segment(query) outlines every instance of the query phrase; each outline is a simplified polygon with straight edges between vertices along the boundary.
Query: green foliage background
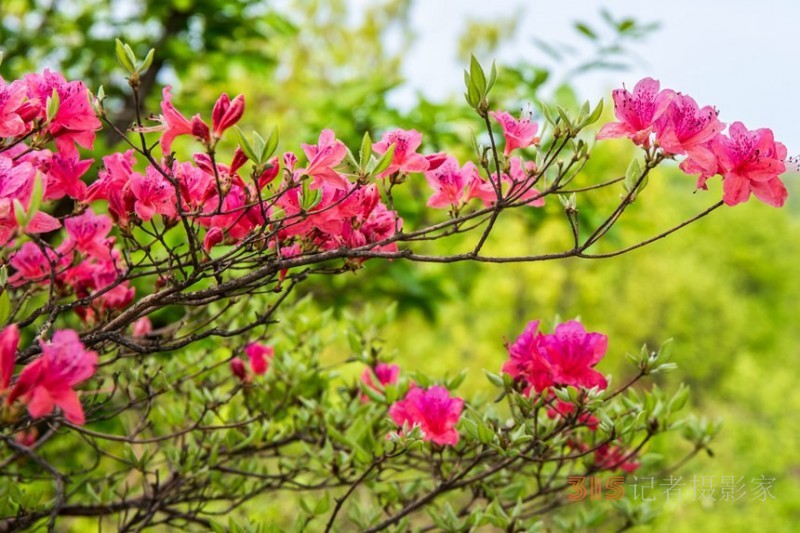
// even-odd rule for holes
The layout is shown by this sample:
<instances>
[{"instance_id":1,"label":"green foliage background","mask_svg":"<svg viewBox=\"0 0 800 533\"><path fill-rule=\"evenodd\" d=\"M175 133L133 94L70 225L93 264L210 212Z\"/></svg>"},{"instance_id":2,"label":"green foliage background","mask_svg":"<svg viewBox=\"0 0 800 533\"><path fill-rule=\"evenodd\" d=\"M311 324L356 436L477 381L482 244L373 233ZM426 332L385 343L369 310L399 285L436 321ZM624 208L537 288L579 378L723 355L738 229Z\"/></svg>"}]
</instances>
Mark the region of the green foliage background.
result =
<instances>
[{"instance_id":1,"label":"green foliage background","mask_svg":"<svg viewBox=\"0 0 800 533\"><path fill-rule=\"evenodd\" d=\"M791 201L779 211L755 202L721 210L661 242L612 260L581 260L513 265L368 263L359 274L319 280L310 287L319 311L331 307L339 318L344 311L399 302L398 318L384 330L385 346L396 351L397 364L435 377L468 372L460 391L468 396L486 389L482 368L497 371L506 357L502 339L513 340L529 320L580 317L589 329L609 334L610 350L600 369L622 382L628 376L623 353L673 337L678 371L662 378L662 386L673 391L681 380L691 385L694 411L725 420L712 457L698 457L684 468L682 498L656 498L665 513L654 525L654 531L787 531L800 520L800 441L795 413L800 412L798 303L800 296L799 184L796 175L786 177ZM285 1L277 12L268 3L209 0L146 2L128 19L111 18L114 2L74 1L74 12L50 12L39 1L6 1L1 36L8 54L1 72L6 80L44 65L63 65L71 76L86 79L91 87L122 87L120 70L112 70L113 40L88 29L97 26L125 37L144 51L153 44L165 62L147 102L155 112L162 83L177 83L175 101L188 117L199 111L208 115L214 98L222 91L247 95L246 127L266 132L277 125L281 133L281 150L298 150L300 142L312 142L322 128L331 128L352 148L366 130L376 139L391 127L415 128L423 132L426 152L453 148L462 161L469 157L470 133L481 128L458 95L446 103L430 102L421 97L413 108L401 112L386 105L386 93L399 84L403 45L414 39L407 17L410 1L376 1L358 24L348 17L347 2ZM722 195L717 184L693 195L694 182L675 167L659 168L645 192L604 244L608 251L639 241L707 207ZM512 219L502 220L489 247L498 254L534 253L568 245L568 231L558 204ZM530 101L555 98L569 104L574 98L567 86L543 86L548 71L529 63L502 68L495 103L515 109ZM774 500L703 503L692 501L691 476L751 477L775 477ZM636 152L626 141L611 141L600 144L577 182L594 183L625 173L624 163ZM398 201L408 228L434 215L423 211L426 186L419 176ZM463 50L480 50L488 57L499 40L497 26L472 23L471 36L460 45ZM599 218L621 189L592 197L593 205L579 205L583 224ZM325 357L338 361L347 357L347 344L342 334L327 348ZM36 26L34 13L49 18L46 32L21 31L14 17ZM169 17L178 13L191 22L171 35L165 32ZM436 244L435 253L451 252L467 245L458 239ZM389 31L400 37L399 47L388 47L384 38Z\"/></svg>"}]
</instances>

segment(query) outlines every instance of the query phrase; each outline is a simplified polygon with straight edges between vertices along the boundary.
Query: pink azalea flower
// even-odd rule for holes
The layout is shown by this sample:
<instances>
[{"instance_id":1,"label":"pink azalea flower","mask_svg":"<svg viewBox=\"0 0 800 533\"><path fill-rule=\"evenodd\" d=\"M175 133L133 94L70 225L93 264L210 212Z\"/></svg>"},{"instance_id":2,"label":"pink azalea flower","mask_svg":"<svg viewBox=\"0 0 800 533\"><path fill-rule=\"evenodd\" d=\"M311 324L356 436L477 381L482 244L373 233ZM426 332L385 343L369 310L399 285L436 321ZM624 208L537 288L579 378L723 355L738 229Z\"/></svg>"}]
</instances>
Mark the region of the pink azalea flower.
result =
<instances>
[{"instance_id":1,"label":"pink azalea flower","mask_svg":"<svg viewBox=\"0 0 800 533\"><path fill-rule=\"evenodd\" d=\"M510 114L504 111L494 112L494 111L489 114L501 125L505 139L504 155L508 157L512 151L518 148L524 148L536 143L540 139L535 135L538 131L538 124L532 122L526 118L516 119Z\"/></svg>"},{"instance_id":2,"label":"pink azalea flower","mask_svg":"<svg viewBox=\"0 0 800 533\"><path fill-rule=\"evenodd\" d=\"M394 403L389 410L389 414L395 424L402 428L403 425L414 426L419 426L424 439L440 445L456 445L459 440L459 435L455 427L460 418L464 401L460 398L451 398L448 390L441 386L433 386L427 389L416 387L411 388L404 399Z\"/></svg>"},{"instance_id":3,"label":"pink azalea flower","mask_svg":"<svg viewBox=\"0 0 800 533\"><path fill-rule=\"evenodd\" d=\"M384 154L394 143L395 149L390 166L378 176L385 177L393 174L396 172L408 173L417 172L423 172L429 168L429 163L427 159L416 152L421 143L421 134L415 130L407 130L397 129L385 133L381 141L373 145L373 150L380 155Z\"/></svg>"},{"instance_id":4,"label":"pink azalea flower","mask_svg":"<svg viewBox=\"0 0 800 533\"><path fill-rule=\"evenodd\" d=\"M368 368L364 370L361 376L361 381L368 387L376 391L380 391L379 387L373 382L372 374L374 373L381 385L384 386L397 383L399 375L400 369L398 365L383 363L379 363L371 370ZM361 396L361 402L368 402L368 397L362 393Z\"/></svg>"},{"instance_id":5,"label":"pink azalea flower","mask_svg":"<svg viewBox=\"0 0 800 533\"><path fill-rule=\"evenodd\" d=\"M65 196L78 200L83 200L87 192L87 185L80 179L88 170L94 161L93 159L81 160L77 157L67 157L57 152L49 160L46 168L47 184L44 200L50 200L59 199Z\"/></svg>"},{"instance_id":6,"label":"pink azalea flower","mask_svg":"<svg viewBox=\"0 0 800 533\"><path fill-rule=\"evenodd\" d=\"M335 134L332 130L326 129L321 132L317 145L302 144L301 146L309 161L307 167L297 171L313 177L312 188L320 188L324 183L336 189L348 189L349 183L346 178L334 170L335 166L339 165L346 155L347 150L344 144L335 138Z\"/></svg>"},{"instance_id":7,"label":"pink azalea flower","mask_svg":"<svg viewBox=\"0 0 800 533\"><path fill-rule=\"evenodd\" d=\"M132 333L134 337L143 337L147 335L152 332L152 324L150 320L147 316L144 316L134 322L132 326Z\"/></svg>"},{"instance_id":8,"label":"pink azalea flower","mask_svg":"<svg viewBox=\"0 0 800 533\"><path fill-rule=\"evenodd\" d=\"M213 133L216 138L222 137L224 131L237 123L241 118L244 112L245 106L244 96L240 94L231 101L227 93L223 93L218 99L215 104L212 111L212 121Z\"/></svg>"},{"instance_id":9,"label":"pink azalea flower","mask_svg":"<svg viewBox=\"0 0 800 533\"><path fill-rule=\"evenodd\" d=\"M83 214L68 218L64 222L64 226L69 238L58 248L70 251L75 248L80 252L99 259L110 260L111 256L110 250L114 240L107 237L112 225L112 220L106 215L95 215L91 209L87 209Z\"/></svg>"},{"instance_id":10,"label":"pink azalea flower","mask_svg":"<svg viewBox=\"0 0 800 533\"><path fill-rule=\"evenodd\" d=\"M533 321L528 324L523 332L514 343L507 346L510 357L503 365L502 372L508 374L514 378L527 384L526 394L530 394L532 389L538 393L555 384L553 377L554 371L552 364L545 355L544 345L544 336L539 330L540 321Z\"/></svg>"},{"instance_id":11,"label":"pink azalea flower","mask_svg":"<svg viewBox=\"0 0 800 533\"><path fill-rule=\"evenodd\" d=\"M97 180L88 187L86 198L87 202L106 200L108 204L109 213L114 217L115 221L123 227L127 227L129 222L128 214L133 211L133 207L136 200L130 189L130 183L136 161L133 150L129 150L123 153L116 153L103 157L104 168L99 171Z\"/></svg>"},{"instance_id":12,"label":"pink azalea flower","mask_svg":"<svg viewBox=\"0 0 800 533\"><path fill-rule=\"evenodd\" d=\"M552 334L546 335L538 332L539 321L530 322L526 329L514 343L508 347L510 358L503 366L502 371L528 384L526 393L530 394L532 389L539 393L553 385L569 385L587 388L598 387L603 389L608 385L602 374L593 368L603 357L607 348L607 337L603 334L586 332L582 324L574 320L558 325Z\"/></svg>"},{"instance_id":13,"label":"pink azalea flower","mask_svg":"<svg viewBox=\"0 0 800 533\"><path fill-rule=\"evenodd\" d=\"M11 138L24 134L29 128L19 113L19 109L26 97L27 91L27 86L23 81L17 80L7 85L0 79L0 117L0 137Z\"/></svg>"},{"instance_id":14,"label":"pink azalea flower","mask_svg":"<svg viewBox=\"0 0 800 533\"><path fill-rule=\"evenodd\" d=\"M512 158L510 164L510 179L507 175L502 176L511 184L506 194L507 197L515 197L515 201L522 201L533 207L541 207L545 205L545 200L538 189L532 186L534 179L530 174L536 171L536 164L532 161L523 162L522 158Z\"/></svg>"},{"instance_id":15,"label":"pink azalea flower","mask_svg":"<svg viewBox=\"0 0 800 533\"><path fill-rule=\"evenodd\" d=\"M19 399L26 404L31 418L38 418L52 413L54 407L59 407L68 421L80 425L85 422L84 413L77 394L73 387L89 378L95 373L97 362L97 353L86 350L75 331L71 330L59 330L54 333L52 342L41 341L42 355L23 369L5 401L10 404Z\"/></svg>"},{"instance_id":16,"label":"pink azalea flower","mask_svg":"<svg viewBox=\"0 0 800 533\"><path fill-rule=\"evenodd\" d=\"M497 197L490 183L481 179L477 169L473 163L469 162L460 168L455 157L450 156L434 170L425 171L425 176L428 183L435 192L428 200L427 206L437 208L458 208L473 198L479 198L486 204L490 204L495 201Z\"/></svg>"},{"instance_id":17,"label":"pink azalea flower","mask_svg":"<svg viewBox=\"0 0 800 533\"><path fill-rule=\"evenodd\" d=\"M717 119L718 112L711 106L700 108L691 96L676 94L662 116L656 121L654 129L658 143L667 154L687 154L708 142L724 129L724 125ZM712 159L714 154L709 154Z\"/></svg>"},{"instance_id":18,"label":"pink azalea flower","mask_svg":"<svg viewBox=\"0 0 800 533\"><path fill-rule=\"evenodd\" d=\"M620 469L628 473L632 473L642 465L631 457L626 459L630 452L619 446L614 445L604 444L595 451L594 458L595 465L601 469L610 470Z\"/></svg>"},{"instance_id":19,"label":"pink azalea flower","mask_svg":"<svg viewBox=\"0 0 800 533\"><path fill-rule=\"evenodd\" d=\"M720 135L715 138L711 147L718 159L723 177L724 203L732 206L746 201L752 193L763 202L776 207L781 207L787 198L788 192L778 176L786 170L785 161L788 152L783 144L775 141L771 130L766 128L750 131L740 122L734 122L729 129L729 136Z\"/></svg>"},{"instance_id":20,"label":"pink azalea flower","mask_svg":"<svg viewBox=\"0 0 800 533\"><path fill-rule=\"evenodd\" d=\"M10 384L14 370L17 349L19 342L19 330L16 324L12 324L0 331L0 392L4 392Z\"/></svg>"},{"instance_id":21,"label":"pink azalea flower","mask_svg":"<svg viewBox=\"0 0 800 533\"><path fill-rule=\"evenodd\" d=\"M142 221L147 222L157 213L169 218L177 217L177 202L174 187L163 177L159 171L151 166L147 166L144 176L135 172L130 175L130 190L135 199L134 210Z\"/></svg>"},{"instance_id":22,"label":"pink azalea flower","mask_svg":"<svg viewBox=\"0 0 800 533\"><path fill-rule=\"evenodd\" d=\"M604 356L607 349L607 336L599 333L587 332L579 321L572 320L558 325L553 334L545 336L543 342L547 357L553 366L553 378L556 384L590 388L597 386L603 390L607 385L604 376L593 368Z\"/></svg>"},{"instance_id":23,"label":"pink azalea flower","mask_svg":"<svg viewBox=\"0 0 800 533\"><path fill-rule=\"evenodd\" d=\"M13 275L9 277L9 283L13 288L32 281L49 282L53 265L59 266L59 259L56 253L49 248L45 248L47 256L34 242L25 242L20 248L11 258L9 263L16 271Z\"/></svg>"},{"instance_id":24,"label":"pink azalea flower","mask_svg":"<svg viewBox=\"0 0 800 533\"><path fill-rule=\"evenodd\" d=\"M547 416L552 419L559 417L560 418L574 417L577 408L575 404L558 400L556 400L553 407L548 408L547 412ZM599 424L599 419L587 412L582 412L578 417L577 421L581 424L585 425L589 430L594 431L596 430Z\"/></svg>"},{"instance_id":25,"label":"pink azalea flower","mask_svg":"<svg viewBox=\"0 0 800 533\"><path fill-rule=\"evenodd\" d=\"M28 209L31 199L35 177L37 172L30 162L16 162L10 158L0 155L0 243L5 243L13 236L18 224L15 215L14 200L18 200L24 208ZM30 233L43 233L55 230L61 227L60 222L45 212L37 211L24 230Z\"/></svg>"},{"instance_id":26,"label":"pink azalea flower","mask_svg":"<svg viewBox=\"0 0 800 533\"><path fill-rule=\"evenodd\" d=\"M269 367L269 362L274 356L274 347L263 345L259 343L249 343L245 348L245 353L249 359L252 372L257 375L262 375L266 373Z\"/></svg>"},{"instance_id":27,"label":"pink azalea flower","mask_svg":"<svg viewBox=\"0 0 800 533\"><path fill-rule=\"evenodd\" d=\"M224 231L219 227L215 226L208 229L204 238L203 244L203 248L208 254L213 247L221 243L224 239Z\"/></svg>"},{"instance_id":28,"label":"pink azalea flower","mask_svg":"<svg viewBox=\"0 0 800 533\"><path fill-rule=\"evenodd\" d=\"M214 176L206 171L193 165L189 162L178 162L176 161L173 166L173 175L179 184L184 210L193 211L203 208L206 204L215 194L215 186L216 184Z\"/></svg>"},{"instance_id":29,"label":"pink azalea flower","mask_svg":"<svg viewBox=\"0 0 800 533\"><path fill-rule=\"evenodd\" d=\"M57 150L67 157L77 157L76 145L91 149L95 138L95 131L99 130L102 125L95 115L89 100L89 92L83 83L79 81L67 82L62 75L45 69L43 74L28 74L24 79L28 88L27 96L36 107L39 117L44 118L47 99L51 97L54 88L59 97L59 106L56 114L48 125L48 131L55 140Z\"/></svg>"},{"instance_id":30,"label":"pink azalea flower","mask_svg":"<svg viewBox=\"0 0 800 533\"><path fill-rule=\"evenodd\" d=\"M597 140L620 137L629 137L637 145L649 146L649 137L656 122L664 114L675 95L674 91L667 89L660 91L660 82L648 77L639 81L634 88L633 95L625 89L617 89L613 91L613 98L615 105L615 114L619 121L606 124L601 128L597 135Z\"/></svg>"},{"instance_id":31,"label":"pink azalea flower","mask_svg":"<svg viewBox=\"0 0 800 533\"><path fill-rule=\"evenodd\" d=\"M171 90L171 86L168 85L163 88L162 95L163 99L161 103L162 114L159 119L165 127L165 129L160 141L162 153L168 155L171 151L171 144L177 136L183 135L192 134L192 126L189 120L175 108L171 101L172 97Z\"/></svg>"}]
</instances>

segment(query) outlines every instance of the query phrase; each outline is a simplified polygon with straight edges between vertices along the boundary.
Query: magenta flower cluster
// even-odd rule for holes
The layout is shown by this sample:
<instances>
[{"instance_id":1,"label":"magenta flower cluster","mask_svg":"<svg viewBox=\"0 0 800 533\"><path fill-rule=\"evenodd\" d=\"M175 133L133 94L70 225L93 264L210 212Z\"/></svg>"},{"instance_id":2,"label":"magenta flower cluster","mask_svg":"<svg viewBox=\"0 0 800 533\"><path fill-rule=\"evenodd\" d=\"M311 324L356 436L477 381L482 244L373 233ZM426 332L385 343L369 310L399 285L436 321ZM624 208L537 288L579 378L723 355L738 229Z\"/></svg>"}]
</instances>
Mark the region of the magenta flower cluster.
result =
<instances>
[{"instance_id":1,"label":"magenta flower cluster","mask_svg":"<svg viewBox=\"0 0 800 533\"><path fill-rule=\"evenodd\" d=\"M706 189L706 179L716 175L723 176L724 204L734 205L747 201L751 194L767 204L778 207L783 206L788 194L786 188L778 177L786 171L787 148L774 140L773 132L767 128L749 130L740 122L731 123L726 134L722 132L726 126L717 119L718 111L710 106L701 107L689 96L667 89L661 90L659 82L651 78L644 78L636 84L632 93L623 88L612 91L617 121L604 125L597 136L598 140L626 136L642 147L658 146L666 156L686 155L680 166L687 174L699 174L698 188Z\"/></svg>"}]
</instances>

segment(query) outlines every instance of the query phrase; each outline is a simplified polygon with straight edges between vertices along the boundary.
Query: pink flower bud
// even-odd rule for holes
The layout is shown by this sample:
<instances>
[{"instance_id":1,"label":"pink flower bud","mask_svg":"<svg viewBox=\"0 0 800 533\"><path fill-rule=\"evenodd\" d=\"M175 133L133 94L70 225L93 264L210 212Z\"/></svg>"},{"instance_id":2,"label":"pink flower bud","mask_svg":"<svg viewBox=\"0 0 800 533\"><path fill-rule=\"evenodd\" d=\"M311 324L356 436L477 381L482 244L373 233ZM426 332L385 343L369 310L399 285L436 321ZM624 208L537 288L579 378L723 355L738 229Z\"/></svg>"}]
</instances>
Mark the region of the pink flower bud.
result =
<instances>
[{"instance_id":1,"label":"pink flower bud","mask_svg":"<svg viewBox=\"0 0 800 533\"><path fill-rule=\"evenodd\" d=\"M230 363L230 367L233 374L242 381L246 381L248 377L247 372L244 361L239 358L233 358Z\"/></svg>"},{"instance_id":2,"label":"pink flower bud","mask_svg":"<svg viewBox=\"0 0 800 533\"><path fill-rule=\"evenodd\" d=\"M233 159L230 166L230 173L233 174L247 162L249 158L238 145L234 153Z\"/></svg>"},{"instance_id":3,"label":"pink flower bud","mask_svg":"<svg viewBox=\"0 0 800 533\"><path fill-rule=\"evenodd\" d=\"M274 355L274 347L264 345L257 343L250 343L245 347L245 352L250 361L251 369L256 375L262 375L266 373L269 367L269 361Z\"/></svg>"},{"instance_id":4,"label":"pink flower bud","mask_svg":"<svg viewBox=\"0 0 800 533\"><path fill-rule=\"evenodd\" d=\"M198 114L193 117L191 121L191 125L192 135L200 140L205 143L208 143L210 140L210 134L208 125L203 121L199 114Z\"/></svg>"},{"instance_id":5,"label":"pink flower bud","mask_svg":"<svg viewBox=\"0 0 800 533\"><path fill-rule=\"evenodd\" d=\"M212 113L212 117L213 133L216 138L220 138L225 130L236 124L241 118L244 111L245 103L243 95L238 95L231 101L225 92L219 98L215 104Z\"/></svg>"},{"instance_id":6,"label":"pink flower bud","mask_svg":"<svg viewBox=\"0 0 800 533\"><path fill-rule=\"evenodd\" d=\"M204 239L203 248L208 253L215 246L223 241L224 235L222 229L218 227L213 227L208 230Z\"/></svg>"},{"instance_id":7,"label":"pink flower bud","mask_svg":"<svg viewBox=\"0 0 800 533\"><path fill-rule=\"evenodd\" d=\"M280 166L278 162L278 158L276 157L269 161L267 168L261 173L258 179L258 185L260 189L261 189L273 181L278 174L280 170Z\"/></svg>"}]
</instances>

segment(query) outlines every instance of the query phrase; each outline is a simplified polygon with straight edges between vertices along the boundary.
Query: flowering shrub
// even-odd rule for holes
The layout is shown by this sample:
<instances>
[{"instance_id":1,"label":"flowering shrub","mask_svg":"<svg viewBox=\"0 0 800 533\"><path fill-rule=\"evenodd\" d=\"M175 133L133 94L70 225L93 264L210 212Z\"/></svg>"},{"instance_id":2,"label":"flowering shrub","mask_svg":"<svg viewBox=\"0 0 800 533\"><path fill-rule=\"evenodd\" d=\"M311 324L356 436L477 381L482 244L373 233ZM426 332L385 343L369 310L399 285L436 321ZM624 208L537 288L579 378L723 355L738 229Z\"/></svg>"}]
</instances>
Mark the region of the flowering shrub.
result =
<instances>
[{"instance_id":1,"label":"flowering shrub","mask_svg":"<svg viewBox=\"0 0 800 533\"><path fill-rule=\"evenodd\" d=\"M568 476L631 472L647 464L646 448L653 437L683 424L697 454L717 431L713 424L676 418L689 393L682 387L671 397L657 389L642 393L632 386L643 377L672 368L667 347L633 357L639 375L616 390L598 367L607 351L607 337L569 319L548 332L534 320L508 349L509 360L486 375L503 402L495 408L454 395L464 375L435 378L388 363L375 336L363 329L390 317L354 320L348 361L327 366L320 362L330 315L314 316L308 300L293 297L294 288L317 276L357 271L369 260L523 262L615 256L661 238L721 207L755 197L774 206L783 205L786 149L765 129L750 131L735 121L724 135L715 110L647 79L613 94L618 121L601 127L597 139L626 136L644 149L644 161L634 160L624 177L583 183L591 146L584 129L602 118L602 104L575 112L544 106L542 124L491 108L489 94L498 74L471 62L465 97L486 128L474 160L461 163L452 153L426 153L421 132L392 128L374 145L367 133L355 153L326 128L314 143L277 155L279 135L246 134L236 128L246 111L245 97L221 95L208 116L186 117L165 87L159 115L140 115L128 131L118 131L128 149L102 157L102 167L93 176L91 150L101 124L114 129L102 97L50 70L1 84L0 101L0 232L3 292L0 296L0 392L2 396L3 490L10 495L1 515L5 529L32 527L46 520L51 529L67 517L101 517L126 529L165 524L175 527L220 528L216 520L261 494L294 491L323 495L302 501L297 526L331 529L352 525L368 531L425 524L452 530L489 525L514 530L567 503ZM717 173L723 177L724 197L705 211L636 245L603 254L592 250L642 192L654 167L679 155L683 171L699 175L698 188ZM561 251L505 257L484 252L498 218L556 203L559 199L574 245ZM392 195L410 180L427 181L433 222L408 228ZM624 193L609 214L592 227L579 226L579 198L622 182ZM153 58L140 61L120 42L117 50L138 108L138 80ZM424 243L457 234L476 235L469 249L449 255L427 254ZM366 487L374 504L364 509L350 496ZM46 477L33 500L16 489ZM184 141L200 151L189 154L172 149ZM361 381L339 375L356 364Z\"/></svg>"}]
</instances>

